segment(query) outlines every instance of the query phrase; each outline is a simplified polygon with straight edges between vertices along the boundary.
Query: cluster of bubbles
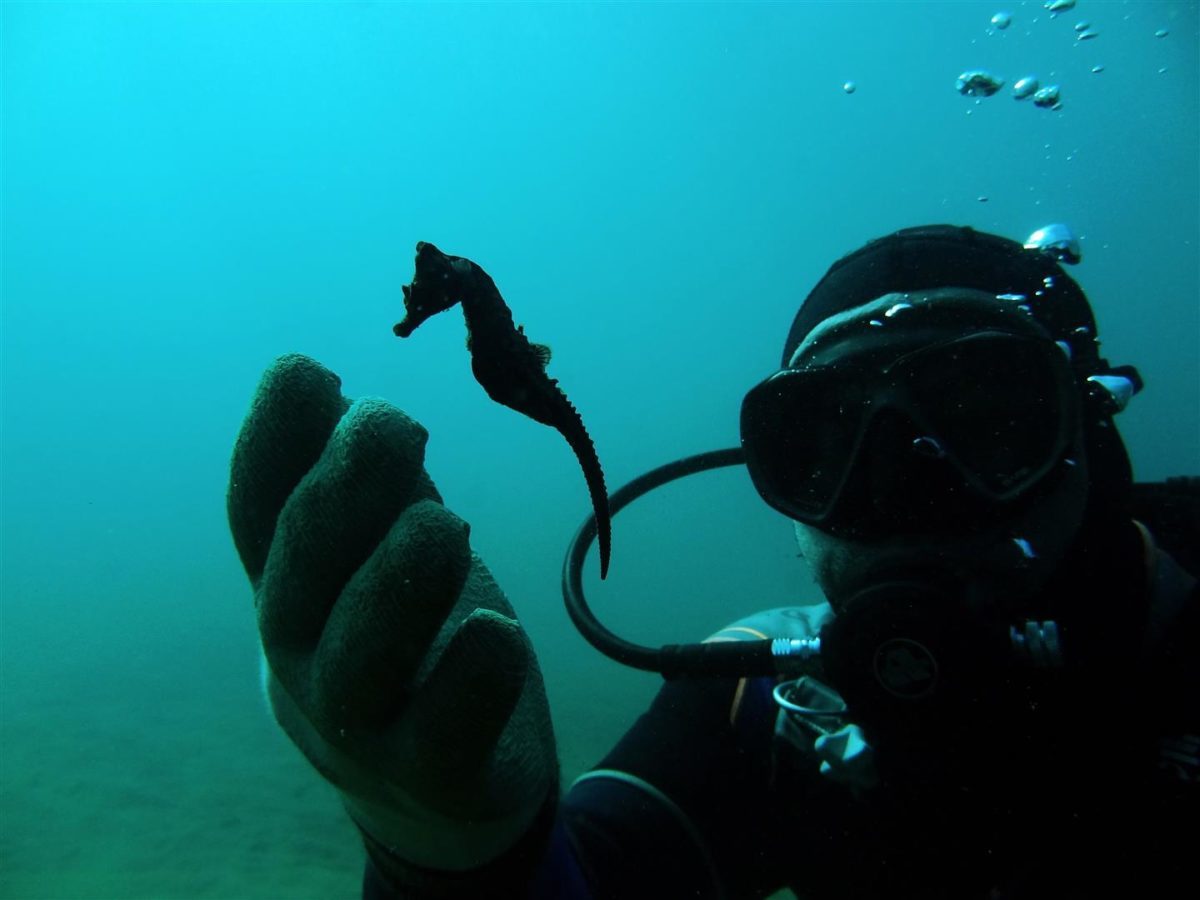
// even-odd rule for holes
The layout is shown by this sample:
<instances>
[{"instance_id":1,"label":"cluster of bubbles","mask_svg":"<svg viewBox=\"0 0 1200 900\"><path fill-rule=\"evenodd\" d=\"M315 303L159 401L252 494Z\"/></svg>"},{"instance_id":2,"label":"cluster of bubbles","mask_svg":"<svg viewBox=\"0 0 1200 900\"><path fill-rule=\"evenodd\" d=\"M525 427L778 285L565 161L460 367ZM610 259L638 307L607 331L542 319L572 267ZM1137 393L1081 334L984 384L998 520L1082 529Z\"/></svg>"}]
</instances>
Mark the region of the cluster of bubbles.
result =
<instances>
[{"instance_id":1,"label":"cluster of bubbles","mask_svg":"<svg viewBox=\"0 0 1200 900\"><path fill-rule=\"evenodd\" d=\"M1036 76L1027 75L1018 79L1013 85L1011 91L1013 98L1018 101L1031 100L1033 105L1043 109L1062 110L1060 85L1054 84L1042 86ZM983 69L966 70L956 79L956 90L965 96L979 98L992 96L1003 88L1005 80ZM1045 0L1043 7L1053 18L1075 8L1077 0ZM1080 20L1073 26L1077 42L1088 42L1100 36L1087 20ZM1001 11L994 14L989 21L992 27L1000 31L1006 30L1013 22L1012 13ZM845 94L854 94L857 90L857 83L848 79L841 85ZM1170 33L1166 28L1159 28L1153 35L1157 38L1164 38ZM1100 74L1106 68L1098 63L1091 68L1092 74Z\"/></svg>"},{"instance_id":2,"label":"cluster of bubbles","mask_svg":"<svg viewBox=\"0 0 1200 900\"><path fill-rule=\"evenodd\" d=\"M1019 101L1031 99L1034 106L1055 110L1061 109L1060 88L1057 84L1042 86L1034 75L1027 75L1018 79L1013 85L1011 91L1013 98ZM998 92L1005 84L1004 80L985 70L977 69L963 72L956 80L956 89L965 96L976 97L989 97ZM1045 0L1043 7L1053 18L1076 7L1076 0ZM1100 35L1089 22L1081 20L1074 27L1077 42L1092 41ZM1002 11L993 15L990 21L993 28L1003 31L1012 24L1012 14ZM1160 29L1154 33L1157 38L1167 37L1167 29ZM1090 70L1097 75L1105 70L1103 65L1096 65Z\"/></svg>"},{"instance_id":3,"label":"cluster of bubbles","mask_svg":"<svg viewBox=\"0 0 1200 900\"><path fill-rule=\"evenodd\" d=\"M1034 105L1041 108L1060 109L1062 105L1059 99L1060 89L1058 85L1041 86L1035 76L1026 76L1017 80L1012 87L1013 99L1022 100L1031 98ZM989 97L998 92L1005 84L1004 80L984 70L969 70L959 75L956 82L956 89L965 96L978 97Z\"/></svg>"}]
</instances>

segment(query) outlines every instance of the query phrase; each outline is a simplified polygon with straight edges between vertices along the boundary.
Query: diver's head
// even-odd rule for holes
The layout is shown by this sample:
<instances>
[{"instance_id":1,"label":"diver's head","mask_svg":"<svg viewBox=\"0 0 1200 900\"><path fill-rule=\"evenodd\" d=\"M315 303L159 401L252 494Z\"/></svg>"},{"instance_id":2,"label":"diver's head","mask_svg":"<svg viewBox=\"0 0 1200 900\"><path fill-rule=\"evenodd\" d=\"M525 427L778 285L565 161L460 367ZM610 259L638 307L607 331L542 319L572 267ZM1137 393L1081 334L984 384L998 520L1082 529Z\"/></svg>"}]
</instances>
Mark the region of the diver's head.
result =
<instances>
[{"instance_id":1,"label":"diver's head","mask_svg":"<svg viewBox=\"0 0 1200 900\"><path fill-rule=\"evenodd\" d=\"M1054 259L1012 241L962 228L935 226L906 230L873 242L835 264L802 305L788 336L781 369L747 393L742 410L742 439L750 472L763 500L795 521L799 545L834 608L872 583L899 573L938 572L985 595L1026 596L1045 580L1074 538L1092 505L1119 502L1130 480L1128 459L1111 422L1113 398L1091 377L1113 372L1099 356L1094 319L1084 294Z\"/></svg>"}]
</instances>

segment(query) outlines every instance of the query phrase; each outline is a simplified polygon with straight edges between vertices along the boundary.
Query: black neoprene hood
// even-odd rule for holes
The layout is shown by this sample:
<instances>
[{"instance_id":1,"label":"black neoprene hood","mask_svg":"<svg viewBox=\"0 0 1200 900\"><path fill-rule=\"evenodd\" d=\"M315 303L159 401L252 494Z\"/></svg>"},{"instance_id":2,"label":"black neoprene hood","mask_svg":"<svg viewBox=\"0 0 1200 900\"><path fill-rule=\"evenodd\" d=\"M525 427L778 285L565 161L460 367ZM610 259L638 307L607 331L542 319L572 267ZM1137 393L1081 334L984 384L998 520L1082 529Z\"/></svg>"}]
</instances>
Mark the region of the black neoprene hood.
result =
<instances>
[{"instance_id":1,"label":"black neoprene hood","mask_svg":"<svg viewBox=\"0 0 1200 900\"><path fill-rule=\"evenodd\" d=\"M861 305L886 294L958 287L1023 298L1013 301L1027 305L1033 318L1044 326L1054 339L1069 345L1074 366L1089 371L1101 365L1094 316L1083 291L1052 257L1026 249L1018 242L965 227L934 225L905 229L872 241L836 262L806 298L793 321L783 350L782 367L787 367L797 347L809 332L828 317Z\"/></svg>"}]
</instances>

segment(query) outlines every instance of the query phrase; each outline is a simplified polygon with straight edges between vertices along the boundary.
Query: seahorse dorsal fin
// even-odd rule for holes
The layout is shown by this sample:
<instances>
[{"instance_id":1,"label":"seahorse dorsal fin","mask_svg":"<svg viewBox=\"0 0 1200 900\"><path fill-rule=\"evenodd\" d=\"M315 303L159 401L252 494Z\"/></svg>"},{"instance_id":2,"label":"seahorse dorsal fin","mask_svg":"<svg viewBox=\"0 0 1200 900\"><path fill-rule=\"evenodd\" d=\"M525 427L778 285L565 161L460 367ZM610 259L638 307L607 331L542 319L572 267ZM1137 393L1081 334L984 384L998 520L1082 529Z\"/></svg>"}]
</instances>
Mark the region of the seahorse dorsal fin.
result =
<instances>
[{"instance_id":1,"label":"seahorse dorsal fin","mask_svg":"<svg viewBox=\"0 0 1200 900\"><path fill-rule=\"evenodd\" d=\"M552 352L549 345L537 343L532 343L531 346L537 357L542 368L545 369L550 362Z\"/></svg>"}]
</instances>

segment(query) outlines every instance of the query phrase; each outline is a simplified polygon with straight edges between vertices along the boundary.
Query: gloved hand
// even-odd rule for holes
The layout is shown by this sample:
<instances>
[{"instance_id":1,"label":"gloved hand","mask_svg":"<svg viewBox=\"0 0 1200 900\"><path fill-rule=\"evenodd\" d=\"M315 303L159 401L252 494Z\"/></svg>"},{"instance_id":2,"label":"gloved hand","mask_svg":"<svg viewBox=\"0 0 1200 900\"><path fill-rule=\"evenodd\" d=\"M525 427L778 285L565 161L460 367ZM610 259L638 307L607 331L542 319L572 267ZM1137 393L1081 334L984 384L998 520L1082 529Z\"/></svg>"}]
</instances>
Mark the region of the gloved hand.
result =
<instances>
[{"instance_id":1,"label":"gloved hand","mask_svg":"<svg viewBox=\"0 0 1200 900\"><path fill-rule=\"evenodd\" d=\"M406 881L412 866L454 872L476 868L505 854L553 808L558 780L554 740L543 684L533 651L508 602L468 543L468 525L445 508L422 463L427 433L418 423L379 399L345 400L337 376L311 359L292 354L276 361L263 378L235 445L227 503L232 536L252 585L266 663L268 696L279 724L321 774L338 788L377 865L395 880Z\"/></svg>"}]
</instances>

